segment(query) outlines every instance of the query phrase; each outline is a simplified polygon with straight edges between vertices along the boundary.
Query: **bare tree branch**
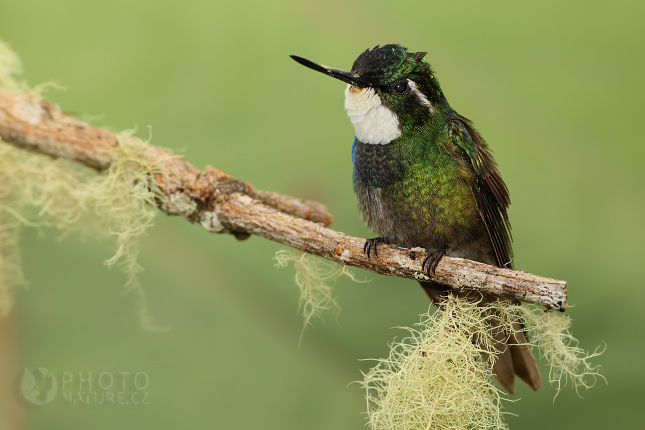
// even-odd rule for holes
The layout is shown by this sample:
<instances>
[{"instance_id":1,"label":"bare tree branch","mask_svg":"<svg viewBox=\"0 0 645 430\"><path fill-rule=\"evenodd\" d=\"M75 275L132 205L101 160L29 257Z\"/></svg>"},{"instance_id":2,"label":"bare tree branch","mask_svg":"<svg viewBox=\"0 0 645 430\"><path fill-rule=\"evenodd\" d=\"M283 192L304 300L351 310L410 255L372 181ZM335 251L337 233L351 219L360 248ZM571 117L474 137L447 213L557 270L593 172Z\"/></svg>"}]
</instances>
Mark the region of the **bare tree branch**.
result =
<instances>
[{"instance_id":1,"label":"bare tree branch","mask_svg":"<svg viewBox=\"0 0 645 430\"><path fill-rule=\"evenodd\" d=\"M158 208L170 215L180 215L194 222L198 222L208 231L220 233L232 233L241 240L254 234L342 264L362 268L376 273L419 280L429 279L420 269L426 250L411 250L385 245L380 245L378 257L369 260L363 251L364 239L350 236L327 228L333 219L322 204L273 193L255 190L250 184L238 180L220 170L208 166L202 173L179 156L164 149L148 145L144 155L146 163L155 167L154 185L158 188L159 196ZM113 161L113 156L119 137L114 133L88 124L62 113L58 106L33 95L15 94L0 90L0 139L23 149L77 162L100 172L107 169ZM468 260L444 257L431 278L456 290L475 290L563 311L567 308L566 282L517 271L499 268Z\"/></svg>"}]
</instances>

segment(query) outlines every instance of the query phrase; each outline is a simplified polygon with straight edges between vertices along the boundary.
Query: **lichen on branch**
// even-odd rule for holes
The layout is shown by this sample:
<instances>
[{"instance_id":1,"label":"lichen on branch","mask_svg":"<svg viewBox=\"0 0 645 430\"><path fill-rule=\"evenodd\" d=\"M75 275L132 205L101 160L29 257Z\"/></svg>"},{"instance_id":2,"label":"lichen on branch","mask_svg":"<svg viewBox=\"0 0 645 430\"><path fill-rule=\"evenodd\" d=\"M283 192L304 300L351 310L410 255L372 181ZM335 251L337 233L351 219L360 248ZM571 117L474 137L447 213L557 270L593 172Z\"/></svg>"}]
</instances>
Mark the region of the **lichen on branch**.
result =
<instances>
[{"instance_id":1,"label":"lichen on branch","mask_svg":"<svg viewBox=\"0 0 645 430\"><path fill-rule=\"evenodd\" d=\"M121 134L113 155L114 161L107 170L98 175L93 172L62 159L55 159L25 151L6 145L0 145L0 180L4 188L4 196L0 200L0 231L17 231L20 225L34 227L48 227L59 230L61 237L76 231L88 237L111 239L115 246L115 253L105 262L109 266L118 265L126 275L126 290L135 292L140 298L139 310L142 322L149 328L154 328L146 306L145 293L139 282L137 274L142 270L138 262L138 241L152 224L157 211L154 204L158 196L153 192L150 183L155 170L141 162L140 153L147 144L127 134ZM16 265L3 268L5 273L20 272ZM14 255L3 258L4 264L17 258L13 250ZM4 288L12 284L4 283Z\"/></svg>"},{"instance_id":2,"label":"lichen on branch","mask_svg":"<svg viewBox=\"0 0 645 430\"><path fill-rule=\"evenodd\" d=\"M115 253L105 262L109 266L118 265L126 275L125 291L134 291L140 299L139 312L143 326L152 329L157 328L147 309L145 294L137 275L142 269L138 262L138 241L152 224L157 211L155 205L159 197L154 191L153 176L159 173L155 166L147 162L144 155L148 145L127 131L116 136L108 151L111 162L100 174L63 158L52 158L42 154L22 150L4 143L0 144L0 314L6 315L11 307L16 286L24 283L17 244L19 231L22 226L42 228L49 227L59 231L61 237L77 231L88 237L113 239ZM12 114L35 125L40 121L38 106L39 96L17 80L22 68L17 57L7 46L0 42L0 88L14 92L22 92L26 95L23 103L14 106Z\"/></svg>"},{"instance_id":3,"label":"lichen on branch","mask_svg":"<svg viewBox=\"0 0 645 430\"><path fill-rule=\"evenodd\" d=\"M337 264L308 253L282 249L275 253L276 267L282 268L292 264L295 272L294 280L300 291L299 312L303 318L303 329L301 333L301 339L304 331L311 323L312 318L321 316L323 312L329 310L340 311L340 307L333 294L333 287L329 284L344 276L355 282L367 282L356 277L347 266Z\"/></svg>"},{"instance_id":4,"label":"lichen on branch","mask_svg":"<svg viewBox=\"0 0 645 430\"><path fill-rule=\"evenodd\" d=\"M376 360L377 364L365 375L361 384L365 390L368 403L368 421L372 430L471 429L505 429L503 406L506 400L502 391L493 384L490 364L482 358L482 354L493 349L496 342L486 316L492 313L500 316L501 326L506 332L514 332L513 321L522 318L532 348L538 350L550 366L550 382L556 389L556 397L565 379L572 381L576 388L590 388L601 375L588 361L599 353L589 353L577 347L577 342L568 331L570 322L568 316L551 311L545 313L539 309L499 302L482 305L469 299L450 296L441 305L442 310L423 314L417 328L407 328L408 337L390 344L390 357Z\"/></svg>"},{"instance_id":5,"label":"lichen on branch","mask_svg":"<svg viewBox=\"0 0 645 430\"><path fill-rule=\"evenodd\" d=\"M533 345L537 348L549 367L549 383L556 388L556 397L561 389L569 384L573 385L576 392L580 395L580 389L591 389L599 379L606 381L604 376L599 373L600 366L591 364L591 360L604 352L605 346L598 346L592 353L579 347L579 341L570 333L571 321L570 316L547 312L540 312L532 308L515 305L510 309L524 321L528 337Z\"/></svg>"}]
</instances>

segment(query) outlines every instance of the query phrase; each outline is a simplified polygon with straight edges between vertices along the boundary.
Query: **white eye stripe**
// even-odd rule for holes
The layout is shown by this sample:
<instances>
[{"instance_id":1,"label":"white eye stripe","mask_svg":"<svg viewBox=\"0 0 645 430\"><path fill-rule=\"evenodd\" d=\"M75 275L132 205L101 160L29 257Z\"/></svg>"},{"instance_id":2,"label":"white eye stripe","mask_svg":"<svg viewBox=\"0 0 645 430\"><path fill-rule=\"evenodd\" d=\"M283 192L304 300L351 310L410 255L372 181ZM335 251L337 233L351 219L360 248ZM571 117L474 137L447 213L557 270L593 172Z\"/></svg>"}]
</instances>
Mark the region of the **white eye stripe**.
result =
<instances>
[{"instance_id":1,"label":"white eye stripe","mask_svg":"<svg viewBox=\"0 0 645 430\"><path fill-rule=\"evenodd\" d=\"M429 111L431 114L435 113L435 109L433 105L431 104L427 98L418 88L415 82L409 79L407 80L408 84L412 92L416 95L419 100L423 105L428 107Z\"/></svg>"},{"instance_id":2,"label":"white eye stripe","mask_svg":"<svg viewBox=\"0 0 645 430\"><path fill-rule=\"evenodd\" d=\"M389 143L401 135L401 131L397 116L388 108L383 105L380 98L373 88L365 88L361 89L348 85L345 92L345 107L349 117L354 127L356 138L360 141L367 144L379 144L384 145Z\"/></svg>"}]
</instances>

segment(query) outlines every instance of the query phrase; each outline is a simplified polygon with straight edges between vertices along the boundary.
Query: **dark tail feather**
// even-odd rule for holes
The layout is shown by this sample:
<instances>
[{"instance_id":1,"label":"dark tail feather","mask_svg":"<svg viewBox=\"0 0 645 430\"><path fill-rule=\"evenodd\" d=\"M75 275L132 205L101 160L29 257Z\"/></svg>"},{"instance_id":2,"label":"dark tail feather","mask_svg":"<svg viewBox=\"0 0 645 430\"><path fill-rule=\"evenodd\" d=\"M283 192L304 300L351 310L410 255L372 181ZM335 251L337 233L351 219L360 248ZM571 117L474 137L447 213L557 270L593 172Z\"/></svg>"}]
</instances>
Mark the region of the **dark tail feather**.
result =
<instances>
[{"instance_id":1,"label":"dark tail feather","mask_svg":"<svg viewBox=\"0 0 645 430\"><path fill-rule=\"evenodd\" d=\"M494 330L494 337L498 342L495 346L495 351L489 351L497 356L492 369L496 379L502 388L510 394L514 394L514 376L516 375L534 390L541 389L541 379L537 364L528 346L526 338L520 323L515 323L514 327L516 332L510 336L501 330ZM447 287L435 282L419 282L436 307L447 294ZM498 320L492 317L489 321L493 329L498 326ZM483 304L491 303L497 299L484 296ZM491 354L483 354L484 360L489 360Z\"/></svg>"},{"instance_id":2,"label":"dark tail feather","mask_svg":"<svg viewBox=\"0 0 645 430\"><path fill-rule=\"evenodd\" d=\"M520 324L513 325L516 330L515 338L510 348L512 355L515 374L529 386L534 390L538 390L542 387L542 382L539 370L536 362L527 343L527 340Z\"/></svg>"}]
</instances>

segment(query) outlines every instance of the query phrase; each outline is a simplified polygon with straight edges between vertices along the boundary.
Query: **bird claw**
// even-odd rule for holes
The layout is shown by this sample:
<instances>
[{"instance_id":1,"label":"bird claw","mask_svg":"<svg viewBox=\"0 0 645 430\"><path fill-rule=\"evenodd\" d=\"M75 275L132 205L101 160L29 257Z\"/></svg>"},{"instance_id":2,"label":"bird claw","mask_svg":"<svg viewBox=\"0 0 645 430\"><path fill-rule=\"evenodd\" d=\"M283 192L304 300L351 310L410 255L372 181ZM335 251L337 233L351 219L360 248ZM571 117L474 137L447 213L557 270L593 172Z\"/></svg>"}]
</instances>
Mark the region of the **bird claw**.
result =
<instances>
[{"instance_id":1,"label":"bird claw","mask_svg":"<svg viewBox=\"0 0 645 430\"><path fill-rule=\"evenodd\" d=\"M422 264L422 271L426 272L428 276L432 275L436 275L436 269L438 265L442 258L446 255L447 251L447 247L442 247L427 254Z\"/></svg>"},{"instance_id":2,"label":"bird claw","mask_svg":"<svg viewBox=\"0 0 645 430\"><path fill-rule=\"evenodd\" d=\"M365 241L364 250L368 257L368 259L371 259L370 254L373 250L374 256L378 257L377 247L380 243L384 244L388 244L390 243L386 238L382 237L374 237L376 238L368 239Z\"/></svg>"}]
</instances>

